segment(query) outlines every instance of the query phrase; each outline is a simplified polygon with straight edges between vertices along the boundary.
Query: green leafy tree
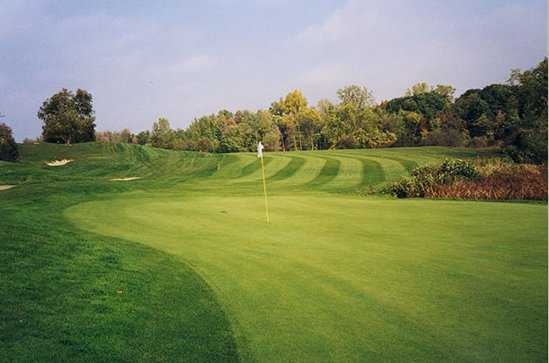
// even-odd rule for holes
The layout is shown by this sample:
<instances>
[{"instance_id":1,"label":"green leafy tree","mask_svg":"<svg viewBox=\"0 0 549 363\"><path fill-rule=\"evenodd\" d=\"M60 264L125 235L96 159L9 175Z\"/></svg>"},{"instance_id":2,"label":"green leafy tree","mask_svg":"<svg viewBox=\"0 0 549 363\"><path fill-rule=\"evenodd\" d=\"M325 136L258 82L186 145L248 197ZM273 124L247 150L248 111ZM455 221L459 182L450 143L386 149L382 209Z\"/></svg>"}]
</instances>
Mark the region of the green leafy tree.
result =
<instances>
[{"instance_id":1,"label":"green leafy tree","mask_svg":"<svg viewBox=\"0 0 549 363\"><path fill-rule=\"evenodd\" d=\"M396 113L403 111L415 112L423 116L427 122L431 122L436 116L440 112L450 105L450 102L443 96L436 92L429 92L427 93L423 93L416 95L397 98L389 101L384 106L387 111Z\"/></svg>"},{"instance_id":2,"label":"green leafy tree","mask_svg":"<svg viewBox=\"0 0 549 363\"><path fill-rule=\"evenodd\" d=\"M335 111L326 124L324 129L327 134L329 142L333 147L342 148L365 147L381 147L395 142L395 134L381 128L382 120L375 111L373 98L368 90L364 87L360 87L355 85L351 85L338 90L337 94L340 102L335 108Z\"/></svg>"},{"instance_id":3,"label":"green leafy tree","mask_svg":"<svg viewBox=\"0 0 549 363\"><path fill-rule=\"evenodd\" d=\"M337 95L341 103L346 104L350 104L354 105L358 109L363 109L367 107L372 107L374 104L374 99L372 93L368 91L366 87L362 87L355 85L349 85L337 91Z\"/></svg>"},{"instance_id":4,"label":"green leafy tree","mask_svg":"<svg viewBox=\"0 0 549 363\"><path fill-rule=\"evenodd\" d=\"M316 109L310 108L305 108L296 114L295 118L297 126L301 133L300 137L301 143L302 148L314 150L317 142L319 138L320 131L322 127L320 113Z\"/></svg>"},{"instance_id":5,"label":"green leafy tree","mask_svg":"<svg viewBox=\"0 0 549 363\"><path fill-rule=\"evenodd\" d=\"M62 90L44 101L37 115L43 122L42 133L43 140L46 142L63 142L67 144L74 143L91 141L95 141L95 120L92 102L93 102L92 95L86 91L79 89L74 93L63 88Z\"/></svg>"},{"instance_id":6,"label":"green leafy tree","mask_svg":"<svg viewBox=\"0 0 549 363\"><path fill-rule=\"evenodd\" d=\"M425 82L420 82L414 85L405 91L405 96L409 97L412 96L417 96L422 94L431 92L432 88Z\"/></svg>"},{"instance_id":7,"label":"green leafy tree","mask_svg":"<svg viewBox=\"0 0 549 363\"><path fill-rule=\"evenodd\" d=\"M233 114L227 111L222 112L218 113L219 124L221 137L220 139L219 152L235 152L242 151L243 149L241 138L238 126L235 121Z\"/></svg>"},{"instance_id":8,"label":"green leafy tree","mask_svg":"<svg viewBox=\"0 0 549 363\"><path fill-rule=\"evenodd\" d=\"M119 134L120 142L123 143L132 143L134 135L131 132L128 128L125 128L121 130Z\"/></svg>"},{"instance_id":9,"label":"green leafy tree","mask_svg":"<svg viewBox=\"0 0 549 363\"><path fill-rule=\"evenodd\" d=\"M139 132L136 136L136 140L138 144L143 145L150 143L151 135L150 131L148 130L147 130Z\"/></svg>"},{"instance_id":10,"label":"green leafy tree","mask_svg":"<svg viewBox=\"0 0 549 363\"><path fill-rule=\"evenodd\" d=\"M0 160L9 161L14 161L18 159L19 155L17 145L14 139L12 134L12 130L9 126L4 123L0 123Z\"/></svg>"},{"instance_id":11,"label":"green leafy tree","mask_svg":"<svg viewBox=\"0 0 549 363\"><path fill-rule=\"evenodd\" d=\"M450 85L446 85L438 84L433 88L433 92L435 92L446 98L449 102L453 102L456 89L452 86Z\"/></svg>"},{"instance_id":12,"label":"green leafy tree","mask_svg":"<svg viewBox=\"0 0 549 363\"><path fill-rule=\"evenodd\" d=\"M308 108L306 99L299 90L294 90L279 100L272 103L270 109L270 111L275 117L274 121L278 128L280 133L281 142L283 150L296 150L301 149L302 142L298 122L297 124L296 115L300 112Z\"/></svg>"},{"instance_id":13,"label":"green leafy tree","mask_svg":"<svg viewBox=\"0 0 549 363\"><path fill-rule=\"evenodd\" d=\"M467 91L463 96L456 100L455 107L459 114L467 123L470 133L475 139L477 143L481 140L486 144L496 144L506 140L511 141L516 135L515 129L519 120L518 115L518 102L516 96L516 88L509 85L493 84L478 90Z\"/></svg>"},{"instance_id":14,"label":"green leafy tree","mask_svg":"<svg viewBox=\"0 0 549 363\"><path fill-rule=\"evenodd\" d=\"M440 113L435 120L435 128L425 136L423 143L426 145L449 146L466 146L469 144L470 140L469 134L464 121L452 110L448 109Z\"/></svg>"},{"instance_id":15,"label":"green leafy tree","mask_svg":"<svg viewBox=\"0 0 549 363\"><path fill-rule=\"evenodd\" d=\"M421 114L411 111L400 111L399 116L399 124L397 134L398 146L415 146L420 145L422 136L421 133L422 127L421 127L423 118Z\"/></svg>"},{"instance_id":16,"label":"green leafy tree","mask_svg":"<svg viewBox=\"0 0 549 363\"><path fill-rule=\"evenodd\" d=\"M275 117L269 111L260 110L256 113L257 125L257 134L258 136L257 141L262 141L267 151L278 151L280 148L280 132L275 122Z\"/></svg>"},{"instance_id":17,"label":"green leafy tree","mask_svg":"<svg viewBox=\"0 0 549 363\"><path fill-rule=\"evenodd\" d=\"M517 95L519 102L519 115L520 119L516 128L516 137L513 143L516 152L512 153L515 159L543 163L547 163L547 134L548 106L547 102L548 88L548 62L546 58L532 69L522 72L514 72L517 79Z\"/></svg>"},{"instance_id":18,"label":"green leafy tree","mask_svg":"<svg viewBox=\"0 0 549 363\"><path fill-rule=\"evenodd\" d=\"M153 124L153 129L151 135L151 142L152 146L160 148L167 148L165 149L173 148L175 135L173 130L171 129L169 121L165 118L159 118L158 121Z\"/></svg>"}]
</instances>

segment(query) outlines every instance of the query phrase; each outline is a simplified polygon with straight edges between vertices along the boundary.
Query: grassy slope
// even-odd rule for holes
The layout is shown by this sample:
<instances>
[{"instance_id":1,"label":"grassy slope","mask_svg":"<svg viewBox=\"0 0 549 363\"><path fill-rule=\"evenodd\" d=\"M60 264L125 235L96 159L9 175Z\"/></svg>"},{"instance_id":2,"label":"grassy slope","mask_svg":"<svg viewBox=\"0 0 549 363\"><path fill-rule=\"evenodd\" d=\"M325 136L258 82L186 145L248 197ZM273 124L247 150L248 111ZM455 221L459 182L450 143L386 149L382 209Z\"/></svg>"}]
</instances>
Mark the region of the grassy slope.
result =
<instances>
[{"instance_id":1,"label":"grassy slope","mask_svg":"<svg viewBox=\"0 0 549 363\"><path fill-rule=\"evenodd\" d=\"M215 330L214 351L234 358L234 347L224 316L211 292L186 265L206 279L229 316L241 356L246 360L386 360L538 360L545 356L547 340L546 209L543 205L367 199L355 196L406 173L417 165L447 156L474 157L470 151L439 148L363 150L267 154L266 161L273 225L264 225L258 163L253 154L209 155L174 153L124 145L111 149L90 143L71 148L39 145L25 150L26 160L36 160L15 168L0 169L0 182L24 180L27 185L1 193L9 198L0 207L9 208L11 231L21 231L21 207L23 191L35 191L42 209L27 211L29 220L43 217L45 209L55 205L49 225L59 225L61 211L72 205L65 213L75 226L63 224L62 231L93 249L115 248L130 280L144 261L150 261L150 275L166 285L161 289L177 294L176 285L198 284L203 297L197 301L172 300L170 311L191 311L201 306L212 323L199 326ZM80 158L69 166L56 169L42 167L39 159L59 157L60 149L66 158ZM79 280L73 284L96 284L97 275L85 275L86 268L64 255L61 261L70 261ZM144 323L162 330L153 334L166 337L176 334L154 319L144 319ZM189 280L169 281L159 265L177 270ZM127 303L146 312L155 309L143 299L132 296ZM124 183L108 181L114 176L145 176L142 180ZM97 337L88 334L74 344L74 348L97 343ZM120 351L131 348L128 334L118 333ZM31 230L17 241L32 248L28 241L38 233ZM151 346L175 345L172 338L159 338ZM37 253L43 259L62 247L53 242L49 253ZM144 295L150 291L153 282L146 280L140 285ZM20 330L23 344L36 329ZM67 320L74 326L80 326L81 313ZM15 294L21 305L27 305L28 296ZM124 240L140 242L155 248L151 250ZM108 266L117 277L123 267ZM104 317L112 322L115 313L109 310ZM41 325L38 331L47 333L51 327ZM52 266L61 277L67 271ZM120 310L118 323L128 317ZM33 271L37 262L29 260L29 269ZM156 304L162 304L165 297L158 295ZM177 256L170 259L158 250ZM82 307L70 300L69 306ZM76 226L90 232L77 232ZM15 281L15 290L23 283ZM179 334L191 334L192 328ZM164 349L166 356L175 352Z\"/></svg>"}]
</instances>

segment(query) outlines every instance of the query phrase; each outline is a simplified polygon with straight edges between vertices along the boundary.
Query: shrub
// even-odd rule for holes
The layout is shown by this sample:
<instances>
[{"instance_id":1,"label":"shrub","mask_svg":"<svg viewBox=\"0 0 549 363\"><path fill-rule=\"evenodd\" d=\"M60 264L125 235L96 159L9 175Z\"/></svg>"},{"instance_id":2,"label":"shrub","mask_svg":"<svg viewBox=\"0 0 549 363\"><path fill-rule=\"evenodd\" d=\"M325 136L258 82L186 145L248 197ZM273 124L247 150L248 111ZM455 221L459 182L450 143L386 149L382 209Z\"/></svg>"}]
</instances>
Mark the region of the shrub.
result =
<instances>
[{"instance_id":1,"label":"shrub","mask_svg":"<svg viewBox=\"0 0 549 363\"><path fill-rule=\"evenodd\" d=\"M410 177L406 177L394 183L386 188L385 192L401 198L422 197L429 193L434 186L439 185L444 185L449 184L459 179L472 179L480 176L474 165L470 162L458 159L446 159L440 165L432 166L431 165L419 167L413 170Z\"/></svg>"},{"instance_id":2,"label":"shrub","mask_svg":"<svg viewBox=\"0 0 549 363\"><path fill-rule=\"evenodd\" d=\"M385 191L399 198L423 197L430 198L453 199L488 200L547 200L547 165L515 164L501 158L494 159L480 159L472 163L461 160L446 160L438 166L425 166L414 169L410 177L406 177L388 187Z\"/></svg>"},{"instance_id":3,"label":"shrub","mask_svg":"<svg viewBox=\"0 0 549 363\"><path fill-rule=\"evenodd\" d=\"M503 151L516 162L521 163L533 163L540 164L547 163L547 154L546 143L545 145L541 142L537 143L531 142L529 147L520 148L515 146L509 146ZM539 137L542 138L543 134Z\"/></svg>"},{"instance_id":4,"label":"shrub","mask_svg":"<svg viewBox=\"0 0 549 363\"><path fill-rule=\"evenodd\" d=\"M479 176L479 174L474 165L470 162L459 159L448 159L443 161L439 168L439 173L443 175L447 178L457 177L461 177L469 179L475 178Z\"/></svg>"}]
</instances>

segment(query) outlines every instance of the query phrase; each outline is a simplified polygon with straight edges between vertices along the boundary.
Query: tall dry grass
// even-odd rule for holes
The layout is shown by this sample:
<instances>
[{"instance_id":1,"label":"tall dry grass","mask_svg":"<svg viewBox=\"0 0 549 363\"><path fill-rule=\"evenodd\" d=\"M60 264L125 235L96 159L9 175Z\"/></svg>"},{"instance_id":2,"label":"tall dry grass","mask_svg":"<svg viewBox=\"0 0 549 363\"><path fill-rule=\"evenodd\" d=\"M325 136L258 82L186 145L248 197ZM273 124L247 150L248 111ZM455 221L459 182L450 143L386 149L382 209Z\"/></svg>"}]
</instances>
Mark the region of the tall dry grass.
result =
<instances>
[{"instance_id":1,"label":"tall dry grass","mask_svg":"<svg viewBox=\"0 0 549 363\"><path fill-rule=\"evenodd\" d=\"M547 192L548 186L547 169L547 165L514 164L510 164L503 161L482 162L476 165L476 167L482 177L469 180L459 180L449 184L441 184L435 185L427 191L425 196L429 198L458 199L487 200L547 200Z\"/></svg>"}]
</instances>

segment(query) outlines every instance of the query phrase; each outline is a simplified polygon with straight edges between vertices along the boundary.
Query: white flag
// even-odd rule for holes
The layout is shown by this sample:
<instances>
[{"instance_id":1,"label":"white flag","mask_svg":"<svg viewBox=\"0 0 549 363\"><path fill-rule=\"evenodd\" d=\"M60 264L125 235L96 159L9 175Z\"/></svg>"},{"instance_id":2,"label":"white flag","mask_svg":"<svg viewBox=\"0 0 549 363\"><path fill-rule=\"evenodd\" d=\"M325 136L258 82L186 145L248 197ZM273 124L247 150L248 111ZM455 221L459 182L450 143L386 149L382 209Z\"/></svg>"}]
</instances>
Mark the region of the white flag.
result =
<instances>
[{"instance_id":1,"label":"white flag","mask_svg":"<svg viewBox=\"0 0 549 363\"><path fill-rule=\"evenodd\" d=\"M263 158L263 151L264 147L262 143L260 142L259 141L257 148L257 157L259 158Z\"/></svg>"}]
</instances>

